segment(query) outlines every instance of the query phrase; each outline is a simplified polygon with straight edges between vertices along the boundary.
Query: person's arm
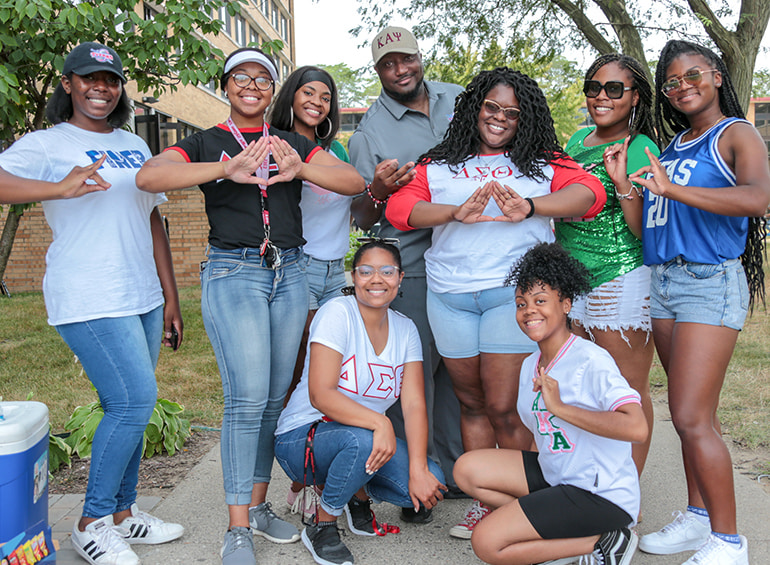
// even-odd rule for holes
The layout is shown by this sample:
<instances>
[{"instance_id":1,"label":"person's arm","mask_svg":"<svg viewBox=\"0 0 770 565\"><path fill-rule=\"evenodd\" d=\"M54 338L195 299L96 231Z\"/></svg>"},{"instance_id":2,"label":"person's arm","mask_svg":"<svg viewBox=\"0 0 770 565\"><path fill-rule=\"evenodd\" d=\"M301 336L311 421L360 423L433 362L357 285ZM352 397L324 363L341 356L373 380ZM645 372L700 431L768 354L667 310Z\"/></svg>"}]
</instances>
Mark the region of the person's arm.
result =
<instances>
[{"instance_id":1,"label":"person's arm","mask_svg":"<svg viewBox=\"0 0 770 565\"><path fill-rule=\"evenodd\" d=\"M136 176L136 186L142 190L154 193L185 189L222 178L227 178L241 184L251 184L266 183L266 179L257 178L254 173L263 162L269 148L269 140L265 137L251 143L246 148L233 158L226 161L208 162L190 162L181 151L173 147L157 155L146 161Z\"/></svg>"},{"instance_id":2,"label":"person's arm","mask_svg":"<svg viewBox=\"0 0 770 565\"><path fill-rule=\"evenodd\" d=\"M406 438L409 457L409 491L415 510L419 510L420 503L429 509L436 505L443 497L441 490L448 490L429 470L427 458L428 428L428 421L424 390L423 366L421 361L415 361L405 364L400 398L405 425Z\"/></svg>"},{"instance_id":3,"label":"person's arm","mask_svg":"<svg viewBox=\"0 0 770 565\"><path fill-rule=\"evenodd\" d=\"M729 126L722 134L718 143L718 149L728 166L735 172L736 180L735 186L717 187L704 187L686 186L686 179L678 179L676 174L673 181L682 180L682 186L670 180L667 172L658 159L647 149L650 165L642 168L630 175L630 179L645 187L653 193L711 213L727 216L763 216L770 201L770 167L768 163L766 146L755 128L743 122L739 122ZM652 178L644 178L647 173L652 173Z\"/></svg>"},{"instance_id":4,"label":"person's arm","mask_svg":"<svg viewBox=\"0 0 770 565\"><path fill-rule=\"evenodd\" d=\"M10 173L0 168L0 203L7 204L19 204L49 200L75 198L93 192L106 190L112 185L105 181L97 171L102 165L107 156L106 154L91 164L83 167L77 166L63 179L58 182L51 182L24 178Z\"/></svg>"},{"instance_id":5,"label":"person's arm","mask_svg":"<svg viewBox=\"0 0 770 565\"><path fill-rule=\"evenodd\" d=\"M365 187L364 180L353 166L331 155L320 148L312 153L308 162L302 162L298 154L285 140L272 136L271 143L273 157L279 168L279 174L270 178L270 184L292 180L294 177L311 182L325 189L344 195L354 195L362 193Z\"/></svg>"},{"instance_id":6,"label":"person's arm","mask_svg":"<svg viewBox=\"0 0 770 565\"><path fill-rule=\"evenodd\" d=\"M378 471L396 452L396 439L392 425L388 417L363 406L339 391L338 387L342 362L342 354L327 346L316 342L311 342L309 352L310 356L308 374L308 391L311 404L329 418L342 424L373 430L373 448L366 464L366 470L372 473Z\"/></svg>"},{"instance_id":7,"label":"person's arm","mask_svg":"<svg viewBox=\"0 0 770 565\"><path fill-rule=\"evenodd\" d=\"M538 377L533 379L533 390L540 391L548 411L555 416L563 420L594 434L612 439L637 443L641 443L647 439L649 429L638 397L635 393L626 398L618 400L610 411L594 411L567 404L561 401L558 381L544 372L543 368L538 367Z\"/></svg>"},{"instance_id":8,"label":"person's arm","mask_svg":"<svg viewBox=\"0 0 770 565\"><path fill-rule=\"evenodd\" d=\"M168 346L172 346L172 326L176 329L178 336L176 344L176 349L181 345L183 338L183 322L174 271L169 241L159 210L156 206L150 214L150 221L153 245L153 254L164 297L164 334L163 343Z\"/></svg>"}]
</instances>

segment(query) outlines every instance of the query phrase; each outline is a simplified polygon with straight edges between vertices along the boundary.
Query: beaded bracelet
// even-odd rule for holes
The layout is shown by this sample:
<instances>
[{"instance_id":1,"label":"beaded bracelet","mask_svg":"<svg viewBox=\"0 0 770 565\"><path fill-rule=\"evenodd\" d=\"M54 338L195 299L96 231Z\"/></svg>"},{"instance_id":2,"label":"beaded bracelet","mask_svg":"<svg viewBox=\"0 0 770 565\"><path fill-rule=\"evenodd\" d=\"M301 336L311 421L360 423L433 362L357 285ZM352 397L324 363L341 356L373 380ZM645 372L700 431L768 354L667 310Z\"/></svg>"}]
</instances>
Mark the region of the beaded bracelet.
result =
<instances>
[{"instance_id":1,"label":"beaded bracelet","mask_svg":"<svg viewBox=\"0 0 770 565\"><path fill-rule=\"evenodd\" d=\"M624 194L619 193L615 187L615 196L619 201L626 200L633 200L634 197L632 193L634 192L633 187L632 188L628 193Z\"/></svg>"},{"instance_id":2,"label":"beaded bracelet","mask_svg":"<svg viewBox=\"0 0 770 565\"><path fill-rule=\"evenodd\" d=\"M377 198L372 194L371 189L371 183L366 186L365 192L376 206L380 206L386 204L386 203L390 197L390 194L383 200Z\"/></svg>"}]
</instances>

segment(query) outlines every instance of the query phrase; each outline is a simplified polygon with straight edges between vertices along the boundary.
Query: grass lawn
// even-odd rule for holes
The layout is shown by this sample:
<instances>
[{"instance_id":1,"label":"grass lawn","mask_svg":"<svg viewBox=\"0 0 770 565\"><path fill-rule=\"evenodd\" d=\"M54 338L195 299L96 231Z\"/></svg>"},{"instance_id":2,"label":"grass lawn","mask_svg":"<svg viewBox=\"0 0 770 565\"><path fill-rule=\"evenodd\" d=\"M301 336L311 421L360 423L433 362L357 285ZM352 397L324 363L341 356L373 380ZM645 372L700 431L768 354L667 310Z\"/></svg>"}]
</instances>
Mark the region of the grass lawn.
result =
<instances>
[{"instance_id":1,"label":"grass lawn","mask_svg":"<svg viewBox=\"0 0 770 565\"><path fill-rule=\"evenodd\" d=\"M48 404L53 429L59 431L77 406L96 400L96 395L73 355L52 327L47 325L44 304L40 293L15 294L11 299L0 297L0 395L5 400L24 400L30 398ZM736 441L747 448L770 447L770 316L763 308L757 308L739 338L722 393L720 416L724 429ZM202 323L200 311L200 286L180 290L183 316L185 322L184 343L177 353L163 347L157 371L159 396L183 404L187 417L195 424L218 427L221 419L223 401L217 366ZM653 395L665 394L666 379L657 359L651 374Z\"/></svg>"}]
</instances>

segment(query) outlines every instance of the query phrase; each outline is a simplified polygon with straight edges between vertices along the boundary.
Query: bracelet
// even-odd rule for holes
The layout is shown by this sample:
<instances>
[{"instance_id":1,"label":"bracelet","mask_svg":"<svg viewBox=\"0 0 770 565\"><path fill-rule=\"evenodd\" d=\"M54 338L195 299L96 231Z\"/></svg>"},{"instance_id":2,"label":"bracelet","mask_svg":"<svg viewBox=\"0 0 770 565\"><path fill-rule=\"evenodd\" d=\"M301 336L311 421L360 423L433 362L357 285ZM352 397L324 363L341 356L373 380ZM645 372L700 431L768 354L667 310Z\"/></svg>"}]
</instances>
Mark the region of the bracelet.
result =
<instances>
[{"instance_id":1,"label":"bracelet","mask_svg":"<svg viewBox=\"0 0 770 565\"><path fill-rule=\"evenodd\" d=\"M633 197L634 188L632 184L632 188L631 188L628 193L624 194L619 193L617 189L617 187L615 187L614 191L616 199L620 201L625 200L633 200L634 196ZM638 195L638 191L636 191L637 193Z\"/></svg>"},{"instance_id":2,"label":"bracelet","mask_svg":"<svg viewBox=\"0 0 770 565\"><path fill-rule=\"evenodd\" d=\"M525 219L531 218L535 213L535 207L532 199L528 197L525 197L524 200L528 202L530 206L530 210L528 214L525 217Z\"/></svg>"},{"instance_id":3,"label":"bracelet","mask_svg":"<svg viewBox=\"0 0 770 565\"><path fill-rule=\"evenodd\" d=\"M386 204L386 203L390 197L390 194L383 200L377 198L372 194L371 189L371 183L365 187L365 192L376 206L380 206Z\"/></svg>"}]
</instances>

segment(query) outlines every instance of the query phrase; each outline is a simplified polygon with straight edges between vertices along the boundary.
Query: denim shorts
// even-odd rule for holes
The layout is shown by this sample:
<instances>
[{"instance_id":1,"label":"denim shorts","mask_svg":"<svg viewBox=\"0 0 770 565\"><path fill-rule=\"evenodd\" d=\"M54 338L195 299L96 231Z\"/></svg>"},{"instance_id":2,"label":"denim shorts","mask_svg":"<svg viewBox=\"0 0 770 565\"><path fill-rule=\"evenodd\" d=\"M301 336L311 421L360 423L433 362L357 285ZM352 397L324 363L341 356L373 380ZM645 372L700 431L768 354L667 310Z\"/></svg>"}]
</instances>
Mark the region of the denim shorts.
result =
<instances>
[{"instance_id":1,"label":"denim shorts","mask_svg":"<svg viewBox=\"0 0 770 565\"><path fill-rule=\"evenodd\" d=\"M747 281L740 259L732 259L719 264L707 264L688 262L679 256L663 264L651 266L650 310L652 319L672 319L678 322L687 322L726 327L741 331L748 311L749 293Z\"/></svg>"},{"instance_id":2,"label":"denim shorts","mask_svg":"<svg viewBox=\"0 0 770 565\"><path fill-rule=\"evenodd\" d=\"M309 291L310 310L316 310L332 299L337 297L342 296L341 289L346 286L344 258L329 261L317 259L304 254L305 269L308 281Z\"/></svg>"},{"instance_id":3,"label":"denim shorts","mask_svg":"<svg viewBox=\"0 0 770 565\"><path fill-rule=\"evenodd\" d=\"M452 359L474 357L481 352L488 353L508 354L529 353L537 350L537 344L524 335L516 322L515 287L501 287L474 292L462 293L435 293L428 288L427 303L428 316L438 351L443 357Z\"/></svg>"}]
</instances>

